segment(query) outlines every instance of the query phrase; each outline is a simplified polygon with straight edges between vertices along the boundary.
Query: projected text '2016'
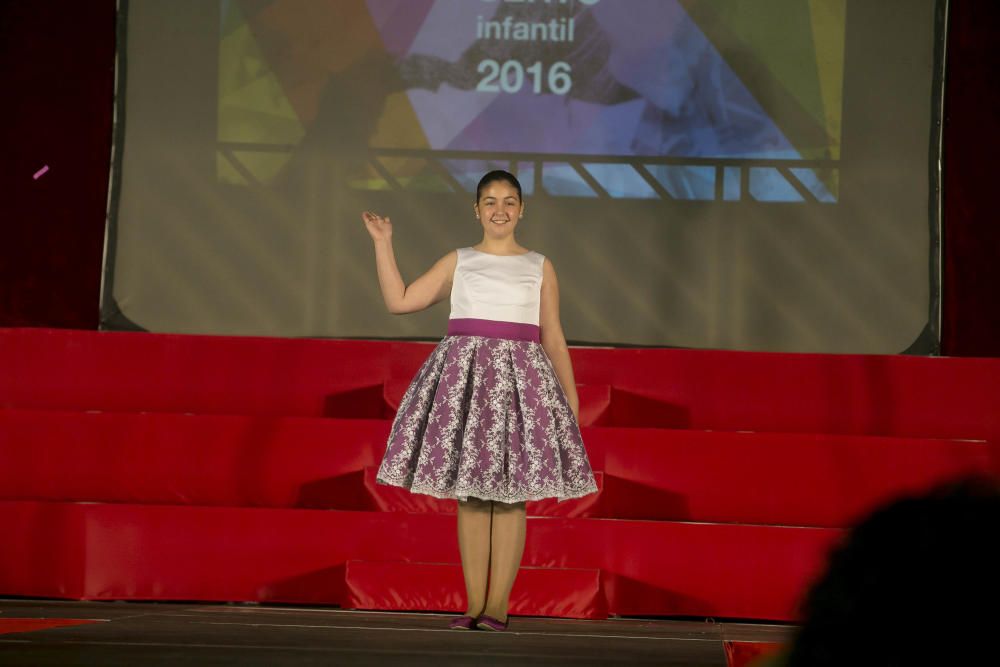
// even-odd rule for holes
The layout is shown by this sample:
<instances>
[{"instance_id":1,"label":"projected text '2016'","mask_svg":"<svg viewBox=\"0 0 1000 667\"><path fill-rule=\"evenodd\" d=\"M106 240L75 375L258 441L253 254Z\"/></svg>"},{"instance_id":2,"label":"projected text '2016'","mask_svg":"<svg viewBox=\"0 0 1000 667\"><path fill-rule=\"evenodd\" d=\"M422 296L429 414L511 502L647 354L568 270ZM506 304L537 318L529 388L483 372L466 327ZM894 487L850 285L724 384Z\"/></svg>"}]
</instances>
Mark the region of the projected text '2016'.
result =
<instances>
[{"instance_id":1,"label":"projected text '2016'","mask_svg":"<svg viewBox=\"0 0 1000 667\"><path fill-rule=\"evenodd\" d=\"M526 67L516 60L509 60L501 64L491 58L479 62L478 71L483 77L478 84L476 90L482 92L495 92L516 93L522 90L527 84L536 95L546 91L559 95L565 95L572 88L571 69L569 64L561 61L553 64L546 69L540 61Z\"/></svg>"}]
</instances>

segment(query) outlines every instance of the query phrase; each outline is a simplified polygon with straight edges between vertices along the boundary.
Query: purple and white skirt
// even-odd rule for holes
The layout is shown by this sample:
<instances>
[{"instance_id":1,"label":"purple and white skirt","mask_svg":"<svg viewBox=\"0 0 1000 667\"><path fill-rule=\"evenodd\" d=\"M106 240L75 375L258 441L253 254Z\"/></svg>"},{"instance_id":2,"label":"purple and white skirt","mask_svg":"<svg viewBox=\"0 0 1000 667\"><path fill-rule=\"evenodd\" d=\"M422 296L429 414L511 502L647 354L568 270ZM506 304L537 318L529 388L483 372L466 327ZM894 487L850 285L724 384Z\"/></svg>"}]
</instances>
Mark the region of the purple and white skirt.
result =
<instances>
[{"instance_id":1,"label":"purple and white skirt","mask_svg":"<svg viewBox=\"0 0 1000 667\"><path fill-rule=\"evenodd\" d=\"M472 319L451 319L447 335L425 361L402 398L377 477L378 482L441 498L474 498L512 503L549 498L567 499L587 495L597 490L578 425L550 362L539 341L539 328L533 325Z\"/></svg>"}]
</instances>

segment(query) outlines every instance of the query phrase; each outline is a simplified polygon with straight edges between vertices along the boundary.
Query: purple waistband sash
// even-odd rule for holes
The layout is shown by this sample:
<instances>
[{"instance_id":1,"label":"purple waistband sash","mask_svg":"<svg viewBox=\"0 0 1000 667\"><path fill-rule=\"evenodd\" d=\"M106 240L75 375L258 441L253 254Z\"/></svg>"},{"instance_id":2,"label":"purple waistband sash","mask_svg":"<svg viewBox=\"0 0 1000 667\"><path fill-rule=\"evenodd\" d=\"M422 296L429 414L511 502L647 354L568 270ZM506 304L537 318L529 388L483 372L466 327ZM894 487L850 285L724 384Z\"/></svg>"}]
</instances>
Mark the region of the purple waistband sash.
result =
<instances>
[{"instance_id":1,"label":"purple waistband sash","mask_svg":"<svg viewBox=\"0 0 1000 667\"><path fill-rule=\"evenodd\" d=\"M447 335L460 335L479 336L536 342L540 342L540 326L531 324L471 318L456 318L449 319Z\"/></svg>"}]
</instances>

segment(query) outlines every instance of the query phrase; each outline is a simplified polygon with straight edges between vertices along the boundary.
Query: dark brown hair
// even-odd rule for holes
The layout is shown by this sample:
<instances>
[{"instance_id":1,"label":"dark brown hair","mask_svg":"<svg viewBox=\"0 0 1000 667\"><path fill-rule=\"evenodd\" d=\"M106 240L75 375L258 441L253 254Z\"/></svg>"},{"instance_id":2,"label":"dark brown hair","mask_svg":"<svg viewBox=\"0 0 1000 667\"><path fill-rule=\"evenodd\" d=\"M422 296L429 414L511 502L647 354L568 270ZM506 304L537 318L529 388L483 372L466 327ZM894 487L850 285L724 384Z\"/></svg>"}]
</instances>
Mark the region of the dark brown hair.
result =
<instances>
[{"instance_id":1,"label":"dark brown hair","mask_svg":"<svg viewBox=\"0 0 1000 667\"><path fill-rule=\"evenodd\" d=\"M499 181L503 181L508 183L516 189L519 200L523 200L521 186L517 178L512 174L504 170L495 170L489 172L482 177L477 186L476 195L476 200L477 204L481 196L482 190L491 183Z\"/></svg>"}]
</instances>

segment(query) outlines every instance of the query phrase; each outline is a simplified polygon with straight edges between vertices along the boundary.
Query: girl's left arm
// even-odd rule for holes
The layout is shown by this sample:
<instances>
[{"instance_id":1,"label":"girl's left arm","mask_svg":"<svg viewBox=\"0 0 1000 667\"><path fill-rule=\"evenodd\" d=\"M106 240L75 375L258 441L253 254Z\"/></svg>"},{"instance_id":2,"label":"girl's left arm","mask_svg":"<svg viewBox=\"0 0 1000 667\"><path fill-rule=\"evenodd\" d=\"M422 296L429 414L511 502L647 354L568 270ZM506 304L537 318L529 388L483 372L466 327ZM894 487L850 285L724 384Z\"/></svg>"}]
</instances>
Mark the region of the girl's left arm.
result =
<instances>
[{"instance_id":1,"label":"girl's left arm","mask_svg":"<svg viewBox=\"0 0 1000 667\"><path fill-rule=\"evenodd\" d=\"M579 401L570 356L562 328L559 313L559 297L558 284L555 270L550 260L546 258L543 265L543 278L541 288L540 317L540 334L542 346L549 358L575 417L579 422Z\"/></svg>"}]
</instances>

